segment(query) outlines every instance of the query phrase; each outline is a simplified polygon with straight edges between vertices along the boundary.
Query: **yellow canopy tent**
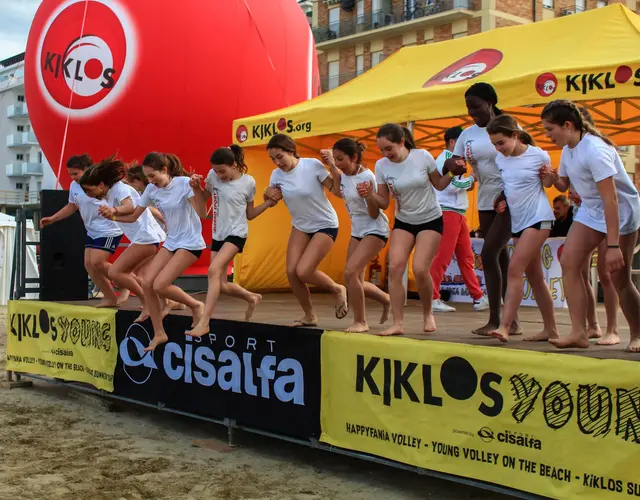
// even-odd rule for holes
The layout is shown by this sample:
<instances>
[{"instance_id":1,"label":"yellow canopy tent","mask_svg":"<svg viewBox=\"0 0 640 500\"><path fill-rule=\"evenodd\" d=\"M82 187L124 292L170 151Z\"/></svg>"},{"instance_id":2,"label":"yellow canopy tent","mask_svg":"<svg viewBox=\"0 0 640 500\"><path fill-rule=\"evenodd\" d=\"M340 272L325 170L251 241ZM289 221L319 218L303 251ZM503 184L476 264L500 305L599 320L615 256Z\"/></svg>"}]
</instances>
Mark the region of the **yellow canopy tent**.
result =
<instances>
[{"instance_id":1,"label":"yellow canopy tent","mask_svg":"<svg viewBox=\"0 0 640 500\"><path fill-rule=\"evenodd\" d=\"M523 127L532 134L540 146L551 149L540 123L540 110L551 100L562 98L578 101L590 111L598 127L620 146L640 143L640 18L624 6L616 4L607 7L547 21L496 30L445 42L405 48L354 80L314 99L271 113L239 119L234 122L234 142L244 146L248 164L261 192L268 184L272 168L264 147L272 135L281 131L295 138L302 156L316 156L320 149L329 147L340 137L349 136L370 143L364 162L372 169L379 156L375 150L375 136L378 126L386 122L411 122L419 147L429 149L435 157L443 148L443 132L451 126L471 124L463 98L465 90L476 81L489 81L497 90L500 108L515 116ZM235 273L239 283L253 289L288 289L284 260L291 219L282 204L251 223L249 240L243 254L237 259ZM341 282L349 240L350 222L342 201L329 195L339 215L341 228L337 243L319 268ZM477 227L475 197L471 194L469 215L470 227ZM558 151L551 155L557 161Z\"/></svg>"}]
</instances>

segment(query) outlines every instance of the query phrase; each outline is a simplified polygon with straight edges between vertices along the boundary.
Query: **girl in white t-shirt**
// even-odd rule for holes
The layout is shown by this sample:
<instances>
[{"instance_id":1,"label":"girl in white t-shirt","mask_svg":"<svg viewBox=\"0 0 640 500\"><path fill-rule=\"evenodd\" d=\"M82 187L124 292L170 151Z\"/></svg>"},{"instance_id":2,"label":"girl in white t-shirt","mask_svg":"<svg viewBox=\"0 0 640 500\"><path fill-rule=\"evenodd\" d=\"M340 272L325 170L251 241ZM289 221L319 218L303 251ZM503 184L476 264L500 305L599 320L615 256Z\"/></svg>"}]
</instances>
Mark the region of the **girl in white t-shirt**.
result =
<instances>
[{"instance_id":1,"label":"girl in white t-shirt","mask_svg":"<svg viewBox=\"0 0 640 500\"><path fill-rule=\"evenodd\" d=\"M254 219L276 203L270 199L258 206L254 206L256 187L254 178L248 175L242 148L237 145L217 149L212 155L210 161L212 168L207 176L204 190L201 185L202 176L192 175L192 187L196 196L203 203L212 198L212 234L211 259L208 274L208 289L204 312L200 321L188 334L198 338L209 333L209 325L220 293L240 298L246 301L248 305L245 315L245 321L250 321L257 305L261 299L261 295L249 292L238 284L228 282L226 272L229 265L237 254L242 253L248 236L248 221Z\"/></svg>"},{"instance_id":2,"label":"girl in white t-shirt","mask_svg":"<svg viewBox=\"0 0 640 500\"><path fill-rule=\"evenodd\" d=\"M335 181L320 161L314 158L300 158L297 154L296 143L286 134L276 134L270 140L267 146L268 154L277 167L272 173L269 186L264 193L265 200L270 199L276 202L283 199L292 217L292 227L287 249L286 270L289 283L304 312L304 316L290 325L294 327L317 326L318 319L313 308L307 283L331 292L335 299L335 314L338 319L344 318L348 312L347 295L345 287L336 283L324 273L318 270L318 266L332 248L338 233L338 217L327 197L325 189L331 190Z\"/></svg>"},{"instance_id":3,"label":"girl in white t-shirt","mask_svg":"<svg viewBox=\"0 0 640 500\"><path fill-rule=\"evenodd\" d=\"M502 112L497 108L498 98L494 88L489 83L479 82L469 87L465 94L465 100L469 116L474 120L475 124L464 130L458 139L454 148L453 155L445 164L452 164L457 159L463 158L472 166L474 176L478 184L477 204L481 234L484 241L481 254L489 304L490 316L487 324L471 331L475 334L485 336L500 326L501 302L506 292L509 262L508 243L511 237L509 209L499 214L495 211L494 201L503 192L503 181L495 162L497 152L490 139L486 129L487 124ZM521 331L517 317L510 331L511 335L520 335Z\"/></svg>"},{"instance_id":4,"label":"girl in white t-shirt","mask_svg":"<svg viewBox=\"0 0 640 500\"><path fill-rule=\"evenodd\" d=\"M116 222L135 222L152 203L161 212L167 227L167 237L164 244L154 257L143 276L143 289L149 310L154 331L154 337L145 351L152 351L158 345L167 341L168 337L163 327L161 302L158 297L165 297L185 305L191 309L193 317L192 327L198 324L203 314L204 305L178 287L172 284L183 272L197 261L206 247L202 234L201 218L206 217L206 207L201 198L196 198L190 183L190 177L176 156L164 153L154 152L147 154L143 162L143 168L149 182L137 206L131 215L122 216L116 215Z\"/></svg>"},{"instance_id":5,"label":"girl in white t-shirt","mask_svg":"<svg viewBox=\"0 0 640 500\"><path fill-rule=\"evenodd\" d=\"M143 308L142 312L135 322L143 321L149 317L142 287L133 272L140 273L145 265L155 254L159 246L167 236L147 209L135 223L117 223L131 244L127 248L112 265L108 272L108 277L120 287L133 291L140 301ZM79 183L87 195L94 199L105 200L108 204L99 206L99 213L108 220L115 220L116 215L126 215L131 214L139 203L140 196L134 188L120 181L125 177L125 163L112 157L102 161L85 172Z\"/></svg>"},{"instance_id":6,"label":"girl in white t-shirt","mask_svg":"<svg viewBox=\"0 0 640 500\"><path fill-rule=\"evenodd\" d=\"M349 138L342 138L335 143L332 150L321 150L323 160L329 167L334 180L332 194L344 199L351 221L351 237L348 249L345 273L345 279L348 289L350 307L354 315L354 324L345 330L351 333L360 333L369 331L365 309L365 296L382 303L383 309L380 324L384 324L388 320L390 311L390 300L389 295L373 284L364 280L365 267L386 245L389 235L388 219L382 210L367 203L364 197L368 186L375 188L375 175L361 164L364 145Z\"/></svg>"},{"instance_id":7,"label":"girl in white t-shirt","mask_svg":"<svg viewBox=\"0 0 640 500\"><path fill-rule=\"evenodd\" d=\"M561 258L564 287L572 323L572 330L569 336L551 341L558 348L575 347L587 348L590 344L585 324L587 309L587 298L581 271L588 257L604 239L607 243L606 254L606 265L618 292L623 312L630 326L629 351L640 352L640 294L631 280L632 261L640 224L640 198L637 190L631 181L617 152L611 141L596 129L572 101L556 100L545 106L541 115L547 136L558 146L563 148L558 173L548 168L544 174L545 181L549 186L552 182L559 191L567 191L571 182L582 201L567 236Z\"/></svg>"},{"instance_id":8,"label":"girl in white t-shirt","mask_svg":"<svg viewBox=\"0 0 640 500\"><path fill-rule=\"evenodd\" d=\"M433 157L427 150L417 149L410 131L404 127L392 123L381 126L377 134L377 144L385 157L376 163L375 172L377 192L371 184L363 190L367 201L374 209L388 209L391 195L395 200L395 220L389 251L389 287L393 320L393 325L378 335L404 335L403 317L406 292L404 287L403 276L411 253L414 248L413 269L423 307L424 332L433 332L436 328L435 319L432 312L433 283L430 274L430 268L440 242L443 225L442 211L431 186L443 191L450 183L453 175L466 174L466 164L462 161L443 168L444 176L438 170Z\"/></svg>"},{"instance_id":9,"label":"girl in white t-shirt","mask_svg":"<svg viewBox=\"0 0 640 500\"><path fill-rule=\"evenodd\" d=\"M504 182L504 196L496 199L495 204L497 213L503 213L509 207L511 222L511 231L516 246L509 265L503 317L499 327L488 333L503 342L508 342L510 329L522 300L523 274L527 276L543 318L544 328L542 332L523 339L530 341L544 341L558 338L552 297L542 271L542 247L551 232L554 215L540 177L541 170L550 164L549 154L537 147L529 134L519 128L514 118L508 115L499 115L490 121L486 128L491 140L497 151L496 164Z\"/></svg>"},{"instance_id":10,"label":"girl in white t-shirt","mask_svg":"<svg viewBox=\"0 0 640 500\"><path fill-rule=\"evenodd\" d=\"M111 307L116 306L126 301L130 293L128 289L120 289L120 295L116 296L111 283L107 277L111 265L108 260L116 251L123 233L116 223L99 215L99 207L107 202L88 197L78 183L85 172L92 164L91 158L87 155L71 156L67 162L67 170L72 181L70 187L68 204L52 216L42 218L39 227L43 228L68 217L79 211L87 233L85 245L84 264L90 278L104 296L103 300L98 303L95 307Z\"/></svg>"}]
</instances>

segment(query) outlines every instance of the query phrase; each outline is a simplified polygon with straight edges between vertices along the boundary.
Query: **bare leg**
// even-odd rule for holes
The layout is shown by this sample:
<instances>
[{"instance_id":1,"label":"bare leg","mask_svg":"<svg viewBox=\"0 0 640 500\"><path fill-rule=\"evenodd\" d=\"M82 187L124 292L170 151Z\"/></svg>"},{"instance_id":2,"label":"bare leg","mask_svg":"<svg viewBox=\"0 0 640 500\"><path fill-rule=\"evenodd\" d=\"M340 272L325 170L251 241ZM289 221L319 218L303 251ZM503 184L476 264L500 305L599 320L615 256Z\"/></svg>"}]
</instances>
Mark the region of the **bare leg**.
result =
<instances>
[{"instance_id":1,"label":"bare leg","mask_svg":"<svg viewBox=\"0 0 640 500\"><path fill-rule=\"evenodd\" d=\"M604 294L604 299L607 321L605 336L599 339L596 343L599 345L615 345L620 343L617 318L619 306L619 301L618 294L611 276L606 270L606 257L607 245L605 237L598 248L598 262L597 260L599 280L602 285Z\"/></svg>"},{"instance_id":2,"label":"bare leg","mask_svg":"<svg viewBox=\"0 0 640 500\"><path fill-rule=\"evenodd\" d=\"M441 234L437 232L428 230L422 231L416 236L415 251L413 262L413 271L416 281L423 310L424 332L429 333L436 331L436 324L432 309L433 283L430 272L431 267L441 239Z\"/></svg>"},{"instance_id":3,"label":"bare leg","mask_svg":"<svg viewBox=\"0 0 640 500\"><path fill-rule=\"evenodd\" d=\"M638 232L619 237L620 247L624 257L625 267L612 275L612 279L617 289L621 307L630 329L630 342L626 350L633 352L640 352L640 293L634 285L632 279L631 273L634 250L637 241Z\"/></svg>"},{"instance_id":4,"label":"bare leg","mask_svg":"<svg viewBox=\"0 0 640 500\"><path fill-rule=\"evenodd\" d=\"M158 345L168 341L168 337L163 326L163 318L162 314L161 301L154 288L154 282L156 278L172 258L173 254L166 250L161 248L156 254L145 270L143 277L143 283L142 285L145 297L146 305L148 307L154 332L154 336L148 349L153 350Z\"/></svg>"},{"instance_id":5,"label":"bare leg","mask_svg":"<svg viewBox=\"0 0 640 500\"><path fill-rule=\"evenodd\" d=\"M394 229L391 236L389 254L389 286L393 324L391 327L377 334L382 336L397 335L404 335L404 330L403 320L405 299L405 290L403 280L403 276L412 250L415 242L414 236L409 232L399 229Z\"/></svg>"},{"instance_id":6,"label":"bare leg","mask_svg":"<svg viewBox=\"0 0 640 500\"><path fill-rule=\"evenodd\" d=\"M538 258L534 258L525 270L526 275L532 288L539 309L542 315L544 325L543 329L540 333L530 336L524 337L523 341L546 341L559 338L555 317L554 304L548 285L544 279L541 262L541 254ZM550 231L545 232L550 233Z\"/></svg>"},{"instance_id":7,"label":"bare leg","mask_svg":"<svg viewBox=\"0 0 640 500\"><path fill-rule=\"evenodd\" d=\"M391 305L389 294L388 294L372 283L364 280L364 270L360 277L360 280L363 286L365 297L375 300L383 305L383 311L380 320L380 324L386 323L390 317Z\"/></svg>"},{"instance_id":8,"label":"bare leg","mask_svg":"<svg viewBox=\"0 0 640 500\"><path fill-rule=\"evenodd\" d=\"M587 302L586 303L587 312L586 316L587 326L587 334L589 338L598 338L602 337L602 331L600 327L596 309L597 305L597 299L591 286L590 271L591 262L593 253L591 253L583 265L582 270L583 279L585 286Z\"/></svg>"},{"instance_id":9,"label":"bare leg","mask_svg":"<svg viewBox=\"0 0 640 500\"><path fill-rule=\"evenodd\" d=\"M223 273L220 278L220 293L247 301L247 308L245 312L245 321L251 321L256 308L263 298L260 294L250 292L239 285L235 283L231 283L227 281L227 276Z\"/></svg>"},{"instance_id":10,"label":"bare leg","mask_svg":"<svg viewBox=\"0 0 640 500\"><path fill-rule=\"evenodd\" d=\"M288 244L286 258L286 267L287 277L293 293L304 311L304 317L294 322L289 326L317 326L318 319L312 306L309 288L298 276L296 269L301 258L311 239L309 236L295 228L292 228Z\"/></svg>"},{"instance_id":11,"label":"bare leg","mask_svg":"<svg viewBox=\"0 0 640 500\"><path fill-rule=\"evenodd\" d=\"M603 239L604 235L585 226L578 222L574 221L565 242L561 260L565 293L572 325L572 331L568 336L557 339L550 339L549 342L559 348L577 347L584 348L589 347L589 340L586 329L587 301L587 292L582 274L582 269L590 255Z\"/></svg>"},{"instance_id":12,"label":"bare leg","mask_svg":"<svg viewBox=\"0 0 640 500\"><path fill-rule=\"evenodd\" d=\"M118 299L107 276L110 265L107 261L111 254L107 250L93 249L85 249L85 258L87 254L90 261L90 267L91 271L90 276L93 282L103 294L105 298L95 307L114 307L118 305Z\"/></svg>"},{"instance_id":13,"label":"bare leg","mask_svg":"<svg viewBox=\"0 0 640 500\"><path fill-rule=\"evenodd\" d=\"M360 242L351 237L348 253L348 257L345 270L345 282L347 283L349 296L349 305L354 314L354 323L344 331L354 333L359 333L368 331L369 329L366 317L365 306L365 291L363 281L364 270L369 262L384 248L385 244L381 239L373 236L366 236ZM380 290L381 294L385 293Z\"/></svg>"},{"instance_id":14,"label":"bare leg","mask_svg":"<svg viewBox=\"0 0 640 500\"><path fill-rule=\"evenodd\" d=\"M337 284L327 275L317 269L321 262L326 256L332 248L334 242L331 237L323 233L316 233L311 239L298 262L296 269L296 273L299 279L304 283L313 285L331 292L334 296L335 306L335 314L338 319L344 318L348 314L347 292L345 286Z\"/></svg>"}]
</instances>

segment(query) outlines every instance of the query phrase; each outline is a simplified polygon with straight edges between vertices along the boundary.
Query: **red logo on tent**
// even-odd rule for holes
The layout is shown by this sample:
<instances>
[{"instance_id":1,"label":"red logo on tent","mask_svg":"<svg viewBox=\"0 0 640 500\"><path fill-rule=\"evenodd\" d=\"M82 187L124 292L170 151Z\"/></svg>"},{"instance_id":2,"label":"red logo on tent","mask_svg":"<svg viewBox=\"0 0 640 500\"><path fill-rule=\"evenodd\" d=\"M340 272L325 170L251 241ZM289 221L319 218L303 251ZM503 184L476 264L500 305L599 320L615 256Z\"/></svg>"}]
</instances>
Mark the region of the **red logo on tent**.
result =
<instances>
[{"instance_id":1,"label":"red logo on tent","mask_svg":"<svg viewBox=\"0 0 640 500\"><path fill-rule=\"evenodd\" d=\"M488 72L494 68L501 62L503 55L499 50L493 49L481 49L468 55L449 66L428 80L422 87L425 88L437 85L454 84L473 79Z\"/></svg>"},{"instance_id":2,"label":"red logo on tent","mask_svg":"<svg viewBox=\"0 0 640 500\"><path fill-rule=\"evenodd\" d=\"M245 142L248 138L248 130L246 126L242 125L240 126L239 126L236 132L236 139L241 143Z\"/></svg>"},{"instance_id":3,"label":"red logo on tent","mask_svg":"<svg viewBox=\"0 0 640 500\"><path fill-rule=\"evenodd\" d=\"M93 0L76 0L53 16L43 33L39 53L39 65L37 74L44 96L51 105L59 110L72 110L85 115L88 110L97 111L104 106L97 106L113 94L117 87L124 87L125 67L130 59L125 26L130 24L104 3ZM78 35L84 19L83 36Z\"/></svg>"},{"instance_id":4,"label":"red logo on tent","mask_svg":"<svg viewBox=\"0 0 640 500\"><path fill-rule=\"evenodd\" d=\"M547 97L553 94L557 88L558 84L557 79L553 73L545 73L538 76L536 80L535 85L536 90L540 96Z\"/></svg>"}]
</instances>

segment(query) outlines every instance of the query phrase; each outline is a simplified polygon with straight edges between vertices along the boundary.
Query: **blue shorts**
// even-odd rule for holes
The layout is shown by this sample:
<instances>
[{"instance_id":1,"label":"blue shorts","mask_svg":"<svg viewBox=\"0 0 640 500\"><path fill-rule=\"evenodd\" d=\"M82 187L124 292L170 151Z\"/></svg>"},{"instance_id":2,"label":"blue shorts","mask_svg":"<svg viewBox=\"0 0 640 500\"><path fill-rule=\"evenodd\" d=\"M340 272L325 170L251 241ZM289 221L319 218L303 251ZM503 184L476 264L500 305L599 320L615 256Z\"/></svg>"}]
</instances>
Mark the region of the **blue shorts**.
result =
<instances>
[{"instance_id":1,"label":"blue shorts","mask_svg":"<svg viewBox=\"0 0 640 500\"><path fill-rule=\"evenodd\" d=\"M108 237L91 238L87 234L85 242L85 248L89 248L107 251L112 254L116 251L123 235Z\"/></svg>"}]
</instances>

